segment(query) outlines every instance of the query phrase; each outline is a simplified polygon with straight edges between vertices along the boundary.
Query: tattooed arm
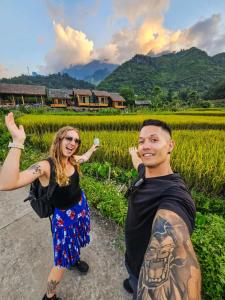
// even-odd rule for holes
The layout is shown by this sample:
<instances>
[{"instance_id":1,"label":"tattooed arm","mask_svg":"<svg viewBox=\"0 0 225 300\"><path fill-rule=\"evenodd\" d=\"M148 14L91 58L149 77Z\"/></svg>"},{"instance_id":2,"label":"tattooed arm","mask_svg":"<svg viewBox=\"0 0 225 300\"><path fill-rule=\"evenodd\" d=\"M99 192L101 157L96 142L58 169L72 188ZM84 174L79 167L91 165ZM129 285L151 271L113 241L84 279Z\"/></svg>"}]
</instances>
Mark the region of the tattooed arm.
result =
<instances>
[{"instance_id":1,"label":"tattooed arm","mask_svg":"<svg viewBox=\"0 0 225 300\"><path fill-rule=\"evenodd\" d=\"M10 159L7 157L2 167L0 178L0 190L4 190L5 191L9 190L13 190L27 185L31 183L36 179L42 177L44 177L49 178L50 174L50 166L48 162L46 161L41 161L31 166L27 169L21 172L20 173L19 166L19 158L20 156L19 149L14 148L9 150L9 155L13 154L13 157Z\"/></svg>"},{"instance_id":2,"label":"tattooed arm","mask_svg":"<svg viewBox=\"0 0 225 300\"><path fill-rule=\"evenodd\" d=\"M181 218L175 213L171 211L163 209L160 209L157 213L155 218L153 224L150 242L146 251L138 282L138 300L201 300L201 276L200 269L190 238L187 226Z\"/></svg>"}]
</instances>

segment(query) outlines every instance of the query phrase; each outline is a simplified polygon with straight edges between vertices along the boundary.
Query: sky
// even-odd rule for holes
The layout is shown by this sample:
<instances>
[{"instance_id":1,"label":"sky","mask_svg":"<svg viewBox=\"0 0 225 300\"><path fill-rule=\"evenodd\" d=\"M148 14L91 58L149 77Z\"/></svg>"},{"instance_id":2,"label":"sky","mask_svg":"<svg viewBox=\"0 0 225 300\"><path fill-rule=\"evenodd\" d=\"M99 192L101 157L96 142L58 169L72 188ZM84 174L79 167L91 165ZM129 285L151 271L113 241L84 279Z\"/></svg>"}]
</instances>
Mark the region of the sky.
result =
<instances>
[{"instance_id":1,"label":"sky","mask_svg":"<svg viewBox=\"0 0 225 300\"><path fill-rule=\"evenodd\" d=\"M187 49L194 46L206 51L211 56L225 51L225 0L219 0L97 0L0 0L0 78L18 76L22 74L30 74L34 71L40 74L49 74L58 72L72 65L88 63L95 59L103 60L112 63L120 64L130 59L136 54L144 54L159 55L163 53Z\"/></svg>"}]
</instances>

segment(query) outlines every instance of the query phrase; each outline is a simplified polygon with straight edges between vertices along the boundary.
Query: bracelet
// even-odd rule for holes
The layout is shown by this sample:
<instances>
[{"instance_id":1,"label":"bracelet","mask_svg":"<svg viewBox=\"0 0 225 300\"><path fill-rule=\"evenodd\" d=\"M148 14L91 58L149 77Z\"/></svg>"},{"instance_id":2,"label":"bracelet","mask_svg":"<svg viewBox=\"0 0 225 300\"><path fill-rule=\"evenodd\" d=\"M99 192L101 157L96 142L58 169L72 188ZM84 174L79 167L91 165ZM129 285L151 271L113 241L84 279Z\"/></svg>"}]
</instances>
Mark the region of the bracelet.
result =
<instances>
[{"instance_id":1,"label":"bracelet","mask_svg":"<svg viewBox=\"0 0 225 300\"><path fill-rule=\"evenodd\" d=\"M11 148L17 148L23 150L24 150L24 145L22 144L17 143L13 142L9 142L8 147Z\"/></svg>"}]
</instances>

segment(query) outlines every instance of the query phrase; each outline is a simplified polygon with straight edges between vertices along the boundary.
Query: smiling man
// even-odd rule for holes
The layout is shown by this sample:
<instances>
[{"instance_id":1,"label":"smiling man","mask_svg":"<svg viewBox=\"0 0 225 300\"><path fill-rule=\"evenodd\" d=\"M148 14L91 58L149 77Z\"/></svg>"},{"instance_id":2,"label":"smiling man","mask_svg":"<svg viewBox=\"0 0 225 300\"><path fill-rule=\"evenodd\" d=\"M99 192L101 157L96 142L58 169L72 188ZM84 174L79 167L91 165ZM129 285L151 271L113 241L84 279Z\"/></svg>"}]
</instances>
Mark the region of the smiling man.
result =
<instances>
[{"instance_id":1,"label":"smiling man","mask_svg":"<svg viewBox=\"0 0 225 300\"><path fill-rule=\"evenodd\" d=\"M129 149L134 167L138 170L139 176L139 180L130 188L128 210L125 229L126 248L125 261L129 276L124 282L124 287L128 292L133 293L133 300L145 300L149 299L160 300L201 300L201 277L199 265L191 243L190 236L194 228L195 216L195 206L190 194L185 184L178 173L173 173L170 163L170 155L174 147L171 130L167 124L158 120L145 120L140 130L138 150L134 148Z\"/></svg>"}]
</instances>

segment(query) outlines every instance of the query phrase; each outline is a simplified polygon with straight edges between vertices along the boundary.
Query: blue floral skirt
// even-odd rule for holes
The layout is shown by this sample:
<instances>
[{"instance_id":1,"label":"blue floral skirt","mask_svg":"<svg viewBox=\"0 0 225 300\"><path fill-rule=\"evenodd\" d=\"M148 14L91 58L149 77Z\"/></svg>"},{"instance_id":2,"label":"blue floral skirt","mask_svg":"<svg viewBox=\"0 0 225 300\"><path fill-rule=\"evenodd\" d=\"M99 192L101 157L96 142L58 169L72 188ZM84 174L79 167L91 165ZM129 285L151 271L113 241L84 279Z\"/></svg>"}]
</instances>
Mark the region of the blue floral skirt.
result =
<instances>
[{"instance_id":1,"label":"blue floral skirt","mask_svg":"<svg viewBox=\"0 0 225 300\"><path fill-rule=\"evenodd\" d=\"M73 266L80 257L80 248L86 246L90 241L90 213L86 197L83 190L81 196L79 203L66 210L62 210L55 208L52 220L53 250L54 248L54 266L60 267L69 268Z\"/></svg>"}]
</instances>

